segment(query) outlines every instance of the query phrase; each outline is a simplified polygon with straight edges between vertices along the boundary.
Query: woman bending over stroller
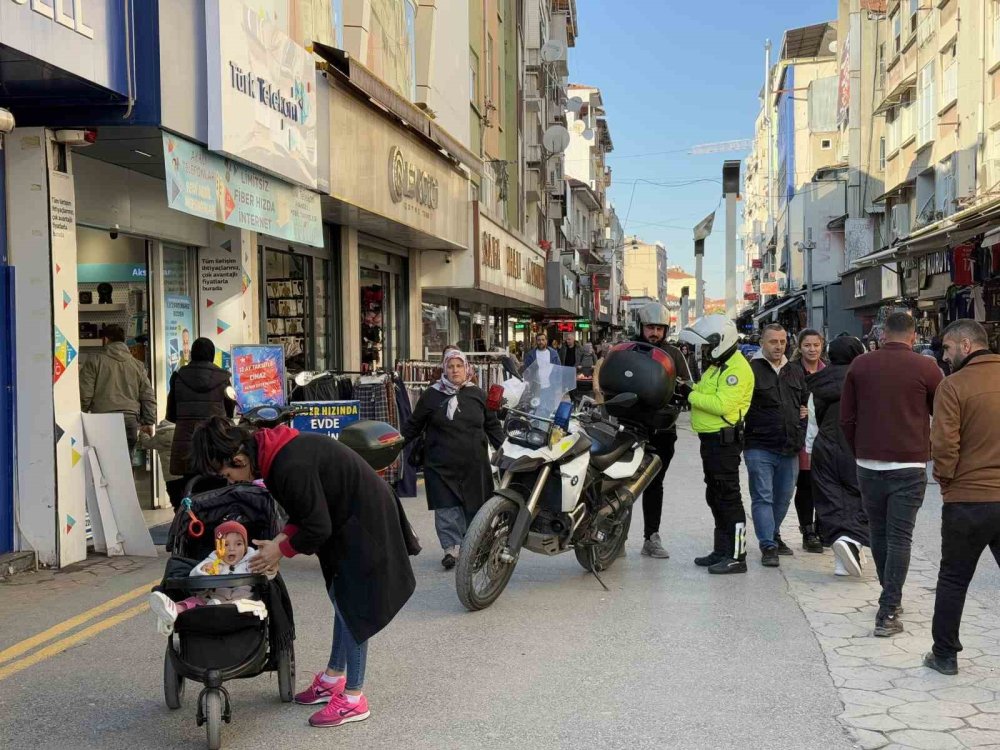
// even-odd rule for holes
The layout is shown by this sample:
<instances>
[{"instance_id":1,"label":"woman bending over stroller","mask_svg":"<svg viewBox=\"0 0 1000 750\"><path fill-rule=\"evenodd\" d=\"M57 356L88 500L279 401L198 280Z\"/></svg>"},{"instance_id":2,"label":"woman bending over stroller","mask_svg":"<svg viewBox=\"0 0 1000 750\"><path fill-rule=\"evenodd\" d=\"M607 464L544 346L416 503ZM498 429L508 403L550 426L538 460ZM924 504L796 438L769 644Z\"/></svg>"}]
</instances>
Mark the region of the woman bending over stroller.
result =
<instances>
[{"instance_id":1,"label":"woman bending over stroller","mask_svg":"<svg viewBox=\"0 0 1000 750\"><path fill-rule=\"evenodd\" d=\"M362 692L369 639L383 629L410 598L415 586L400 516L391 489L357 453L325 435L302 433L286 426L252 431L245 426L235 426L225 418L214 417L198 429L193 436L192 458L199 473L223 475L230 483L264 480L269 491L289 516L289 524L272 540L251 540L258 550L249 564L252 573L271 571L283 557L314 553L319 559L326 590L334 606L333 641L327 671L317 674L310 687L294 696L299 704L328 704L309 719L311 726L330 727L363 720L370 715L368 703Z\"/></svg>"}]
</instances>

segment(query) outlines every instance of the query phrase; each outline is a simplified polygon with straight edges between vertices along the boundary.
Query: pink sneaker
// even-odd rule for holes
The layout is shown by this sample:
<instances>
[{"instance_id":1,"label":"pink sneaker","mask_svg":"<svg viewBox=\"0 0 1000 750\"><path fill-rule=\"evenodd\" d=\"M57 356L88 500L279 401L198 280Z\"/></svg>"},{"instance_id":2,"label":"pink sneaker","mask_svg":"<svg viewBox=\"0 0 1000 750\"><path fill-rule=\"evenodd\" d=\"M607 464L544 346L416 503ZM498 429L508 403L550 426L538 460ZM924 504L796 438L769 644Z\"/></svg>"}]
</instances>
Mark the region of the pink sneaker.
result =
<instances>
[{"instance_id":1,"label":"pink sneaker","mask_svg":"<svg viewBox=\"0 0 1000 750\"><path fill-rule=\"evenodd\" d=\"M325 682L322 680L323 672L316 675L311 685L305 690L299 693L294 696L294 702L303 705L312 705L326 703L334 696L339 694L344 690L346 683L346 677L342 676L333 682Z\"/></svg>"},{"instance_id":2,"label":"pink sneaker","mask_svg":"<svg viewBox=\"0 0 1000 750\"><path fill-rule=\"evenodd\" d=\"M361 695L357 703L351 703L341 692L332 697L326 706L311 716L309 720L310 725L316 727L336 727L348 723L362 721L369 717L370 713L366 697Z\"/></svg>"}]
</instances>

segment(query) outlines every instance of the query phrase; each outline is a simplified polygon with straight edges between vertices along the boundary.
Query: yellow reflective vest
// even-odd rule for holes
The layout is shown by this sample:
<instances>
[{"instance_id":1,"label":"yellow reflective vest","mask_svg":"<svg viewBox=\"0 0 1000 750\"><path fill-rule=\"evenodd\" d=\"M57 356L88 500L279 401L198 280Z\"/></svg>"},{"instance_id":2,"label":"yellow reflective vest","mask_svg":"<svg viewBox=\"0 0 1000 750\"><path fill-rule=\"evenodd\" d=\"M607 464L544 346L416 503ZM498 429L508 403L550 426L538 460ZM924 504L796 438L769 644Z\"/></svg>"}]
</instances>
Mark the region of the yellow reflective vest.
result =
<instances>
[{"instance_id":1,"label":"yellow reflective vest","mask_svg":"<svg viewBox=\"0 0 1000 750\"><path fill-rule=\"evenodd\" d=\"M755 379L749 363L738 349L723 365L714 365L708 368L689 396L692 430L697 433L716 433L728 426L733 425L746 416L749 409L754 389Z\"/></svg>"}]
</instances>

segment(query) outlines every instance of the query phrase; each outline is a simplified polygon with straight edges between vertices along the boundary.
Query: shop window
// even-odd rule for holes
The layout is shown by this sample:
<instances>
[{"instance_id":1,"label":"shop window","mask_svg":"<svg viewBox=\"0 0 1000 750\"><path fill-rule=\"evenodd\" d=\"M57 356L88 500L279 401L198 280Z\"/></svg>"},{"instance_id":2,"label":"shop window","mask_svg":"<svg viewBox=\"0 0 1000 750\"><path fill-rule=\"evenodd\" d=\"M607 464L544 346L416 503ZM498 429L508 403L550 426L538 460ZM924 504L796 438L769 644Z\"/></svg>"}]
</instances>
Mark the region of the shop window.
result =
<instances>
[{"instance_id":1,"label":"shop window","mask_svg":"<svg viewBox=\"0 0 1000 750\"><path fill-rule=\"evenodd\" d=\"M422 350L424 359L435 360L442 356L444 348L450 343L449 334L449 308L446 300L437 301L426 297L422 303Z\"/></svg>"},{"instance_id":2,"label":"shop window","mask_svg":"<svg viewBox=\"0 0 1000 750\"><path fill-rule=\"evenodd\" d=\"M392 253L365 248L360 252L361 344L361 360L363 369L384 370L391 368L407 349L408 315L408 298L405 259Z\"/></svg>"},{"instance_id":3,"label":"shop window","mask_svg":"<svg viewBox=\"0 0 1000 750\"><path fill-rule=\"evenodd\" d=\"M324 259L300 253L289 253L266 248L263 253L264 282L262 286L262 316L263 338L268 344L281 345L284 349L287 369L292 373L303 370L324 370L332 366L334 358L333 346L332 295L331 263Z\"/></svg>"}]
</instances>

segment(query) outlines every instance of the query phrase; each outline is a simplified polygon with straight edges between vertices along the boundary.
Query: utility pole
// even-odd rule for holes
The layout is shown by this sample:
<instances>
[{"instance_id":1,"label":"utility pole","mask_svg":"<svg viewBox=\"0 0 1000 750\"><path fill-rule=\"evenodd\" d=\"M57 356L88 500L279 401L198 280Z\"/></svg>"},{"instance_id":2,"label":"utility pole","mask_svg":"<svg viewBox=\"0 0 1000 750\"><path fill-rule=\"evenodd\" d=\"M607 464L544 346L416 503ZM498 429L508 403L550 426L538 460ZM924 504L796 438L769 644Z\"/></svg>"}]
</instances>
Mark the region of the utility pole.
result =
<instances>
[{"instance_id":1,"label":"utility pole","mask_svg":"<svg viewBox=\"0 0 1000 750\"><path fill-rule=\"evenodd\" d=\"M798 243L798 248L804 255L804 259L806 282L806 291L807 315L806 328L814 328L813 299L813 252L816 246L812 239L812 228L807 228L806 233L807 237L805 243Z\"/></svg>"},{"instance_id":2,"label":"utility pole","mask_svg":"<svg viewBox=\"0 0 1000 750\"><path fill-rule=\"evenodd\" d=\"M737 306L736 271L737 262L736 245L737 199L739 194L740 170L740 160L726 160L723 166L723 188L726 206L725 265L725 301L727 317L735 320L738 313Z\"/></svg>"},{"instance_id":3,"label":"utility pole","mask_svg":"<svg viewBox=\"0 0 1000 750\"><path fill-rule=\"evenodd\" d=\"M696 298L694 315L697 319L704 315L703 257L705 245L705 241L712 231L715 215L714 211L694 227L695 254Z\"/></svg>"}]
</instances>

